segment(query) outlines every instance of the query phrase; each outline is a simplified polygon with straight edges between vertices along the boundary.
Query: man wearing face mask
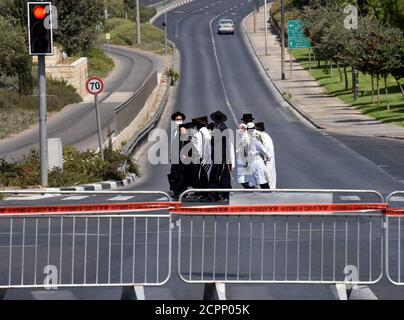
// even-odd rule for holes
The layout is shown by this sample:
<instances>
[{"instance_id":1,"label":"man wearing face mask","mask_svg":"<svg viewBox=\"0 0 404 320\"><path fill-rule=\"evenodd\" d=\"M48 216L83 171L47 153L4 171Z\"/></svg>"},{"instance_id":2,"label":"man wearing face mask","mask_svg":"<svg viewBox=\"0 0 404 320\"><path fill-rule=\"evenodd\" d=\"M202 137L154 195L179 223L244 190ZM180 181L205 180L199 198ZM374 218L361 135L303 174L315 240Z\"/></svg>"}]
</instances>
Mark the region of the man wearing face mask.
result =
<instances>
[{"instance_id":1,"label":"man wearing face mask","mask_svg":"<svg viewBox=\"0 0 404 320\"><path fill-rule=\"evenodd\" d=\"M249 161L248 161L250 168L249 168L251 173L247 178L250 187L257 188L266 189L270 189L270 181L268 177L266 163L272 160L271 154L268 151L264 146L262 138L256 128L254 123L247 123L247 131L250 138L249 151Z\"/></svg>"},{"instance_id":2,"label":"man wearing face mask","mask_svg":"<svg viewBox=\"0 0 404 320\"><path fill-rule=\"evenodd\" d=\"M182 168L180 160L180 143L179 126L183 124L186 119L185 113L177 112L172 115L171 120L172 120L171 125L171 165L170 174L168 174L168 178L170 186L171 194L173 194L175 189L175 185L178 181L179 177L182 173Z\"/></svg>"}]
</instances>

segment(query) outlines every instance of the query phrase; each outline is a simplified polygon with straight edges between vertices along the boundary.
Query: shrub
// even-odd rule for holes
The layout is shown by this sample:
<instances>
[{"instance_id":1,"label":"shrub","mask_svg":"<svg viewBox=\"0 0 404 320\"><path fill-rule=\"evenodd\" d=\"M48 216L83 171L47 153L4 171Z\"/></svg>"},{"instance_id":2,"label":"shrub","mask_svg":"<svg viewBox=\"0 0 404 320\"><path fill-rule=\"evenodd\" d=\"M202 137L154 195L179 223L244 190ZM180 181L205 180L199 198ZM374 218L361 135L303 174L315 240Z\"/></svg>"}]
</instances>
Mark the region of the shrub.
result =
<instances>
[{"instance_id":1,"label":"shrub","mask_svg":"<svg viewBox=\"0 0 404 320\"><path fill-rule=\"evenodd\" d=\"M93 48L88 50L87 56L88 58L89 76L96 76L104 78L105 77L114 69L115 65L113 59L107 56L103 50L98 48Z\"/></svg>"},{"instance_id":2,"label":"shrub","mask_svg":"<svg viewBox=\"0 0 404 320\"><path fill-rule=\"evenodd\" d=\"M99 182L103 180L116 179L123 179L126 175L126 171L141 176L137 164L132 161L130 157L124 155L119 151L113 151L111 143L105 151L105 161L102 160L99 154L94 151L90 150L82 152L72 147L66 147L63 149L64 163L64 170L58 169L49 172L49 187L62 187ZM11 187L28 188L40 185L40 163L38 153L33 151L19 163L7 163L4 159L0 159L0 186L5 187Z\"/></svg>"}]
</instances>

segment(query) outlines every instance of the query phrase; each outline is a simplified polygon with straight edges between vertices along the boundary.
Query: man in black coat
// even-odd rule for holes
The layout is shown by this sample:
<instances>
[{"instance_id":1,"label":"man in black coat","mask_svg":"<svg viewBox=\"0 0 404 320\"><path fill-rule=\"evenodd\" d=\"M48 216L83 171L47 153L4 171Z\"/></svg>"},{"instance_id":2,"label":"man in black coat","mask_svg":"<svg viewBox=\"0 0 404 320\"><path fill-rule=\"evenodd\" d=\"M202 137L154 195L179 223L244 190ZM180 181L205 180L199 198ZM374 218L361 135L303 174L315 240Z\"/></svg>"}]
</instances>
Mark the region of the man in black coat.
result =
<instances>
[{"instance_id":1,"label":"man in black coat","mask_svg":"<svg viewBox=\"0 0 404 320\"><path fill-rule=\"evenodd\" d=\"M227 120L227 116L220 111L218 111L210 115L211 120L215 123L215 130L213 130L211 143L212 147L212 163L213 163L210 175L210 184L211 188L224 189L232 189L231 180L231 172L234 168L235 164L234 155L234 148L225 123ZM214 201L225 202L229 201L229 192L219 192L217 193L211 193L210 199Z\"/></svg>"}]
</instances>

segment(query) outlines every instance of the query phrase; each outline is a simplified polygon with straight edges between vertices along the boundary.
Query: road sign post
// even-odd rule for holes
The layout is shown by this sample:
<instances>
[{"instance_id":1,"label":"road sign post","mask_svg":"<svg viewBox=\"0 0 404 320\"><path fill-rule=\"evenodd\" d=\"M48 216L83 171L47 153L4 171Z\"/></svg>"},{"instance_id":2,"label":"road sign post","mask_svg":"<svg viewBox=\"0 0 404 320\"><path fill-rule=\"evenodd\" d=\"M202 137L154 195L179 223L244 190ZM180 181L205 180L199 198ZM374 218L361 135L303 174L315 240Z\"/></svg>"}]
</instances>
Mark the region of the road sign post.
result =
<instances>
[{"instance_id":1,"label":"road sign post","mask_svg":"<svg viewBox=\"0 0 404 320\"><path fill-rule=\"evenodd\" d=\"M111 55L110 52L110 43L111 35L110 33L106 33L106 37L108 49L108 53L109 57Z\"/></svg>"},{"instance_id":2,"label":"road sign post","mask_svg":"<svg viewBox=\"0 0 404 320\"><path fill-rule=\"evenodd\" d=\"M102 160L104 160L103 139L101 121L99 106L98 95L102 92L104 88L104 84L102 80L101 79L96 77L91 77L87 82L87 90L90 94L94 95L97 125L98 133L99 147Z\"/></svg>"},{"instance_id":3,"label":"road sign post","mask_svg":"<svg viewBox=\"0 0 404 320\"><path fill-rule=\"evenodd\" d=\"M290 54L290 78L292 78L292 49L310 49L312 46L310 40L305 36L304 31L304 25L303 20L288 20L288 46ZM310 60L311 56L309 56ZM311 64L310 62L310 66L311 68Z\"/></svg>"},{"instance_id":4,"label":"road sign post","mask_svg":"<svg viewBox=\"0 0 404 320\"><path fill-rule=\"evenodd\" d=\"M281 0L281 79L284 80L286 79L285 72L285 39L284 20L284 0Z\"/></svg>"}]
</instances>

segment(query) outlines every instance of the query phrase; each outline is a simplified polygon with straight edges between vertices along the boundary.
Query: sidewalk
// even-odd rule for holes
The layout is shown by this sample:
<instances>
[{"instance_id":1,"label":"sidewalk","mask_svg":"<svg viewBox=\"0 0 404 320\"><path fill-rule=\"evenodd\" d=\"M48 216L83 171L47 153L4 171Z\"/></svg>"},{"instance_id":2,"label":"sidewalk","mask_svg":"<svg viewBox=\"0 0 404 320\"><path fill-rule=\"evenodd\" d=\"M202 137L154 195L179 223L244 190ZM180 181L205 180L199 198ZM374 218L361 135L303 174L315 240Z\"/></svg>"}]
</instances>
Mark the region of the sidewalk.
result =
<instances>
[{"instance_id":1,"label":"sidewalk","mask_svg":"<svg viewBox=\"0 0 404 320\"><path fill-rule=\"evenodd\" d=\"M309 71L304 70L300 64L293 60L292 67L292 79L290 79L290 56L287 48L285 51L285 70L286 80L281 80L281 53L280 40L271 27L268 31L268 56L265 55L265 43L264 10L262 7L257 15L257 32L254 34L253 21L253 14L249 15L244 21L244 24L247 36L258 58L275 85L282 94L286 94L291 105L308 119L317 127L332 132L341 133L350 135L363 136L384 137L404 139L404 128L393 124L385 124L368 116L363 114L358 110L349 106L339 99L331 95L327 94L326 89L319 85L317 81L309 80L310 76Z\"/></svg>"}]
</instances>

